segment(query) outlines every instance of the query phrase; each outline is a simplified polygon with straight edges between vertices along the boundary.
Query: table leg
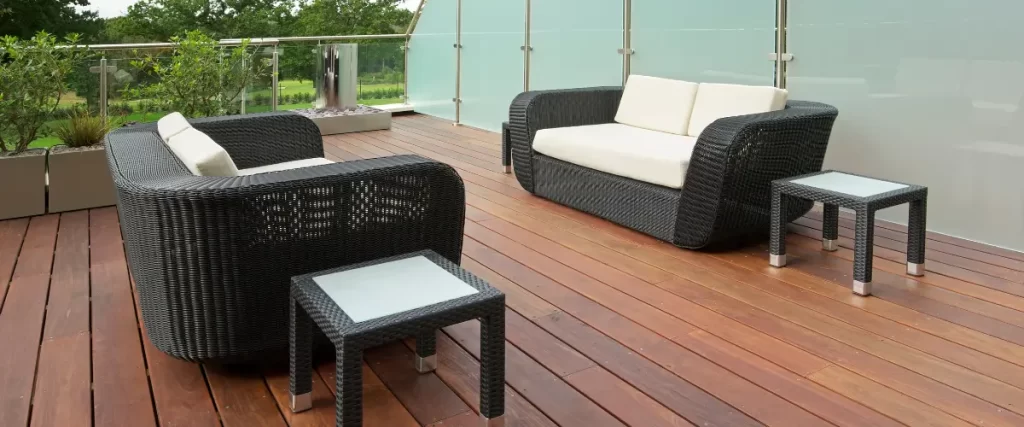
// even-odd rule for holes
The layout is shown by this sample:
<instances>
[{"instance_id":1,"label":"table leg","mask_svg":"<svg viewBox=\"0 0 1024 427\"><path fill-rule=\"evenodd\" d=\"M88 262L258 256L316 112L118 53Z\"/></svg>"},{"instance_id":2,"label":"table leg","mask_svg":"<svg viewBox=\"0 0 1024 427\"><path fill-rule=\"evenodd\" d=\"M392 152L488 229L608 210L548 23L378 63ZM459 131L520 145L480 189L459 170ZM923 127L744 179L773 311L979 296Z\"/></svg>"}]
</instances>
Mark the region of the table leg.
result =
<instances>
[{"instance_id":1,"label":"table leg","mask_svg":"<svg viewBox=\"0 0 1024 427\"><path fill-rule=\"evenodd\" d=\"M505 332L504 303L502 302L500 307L496 307L491 315L480 319L481 323L480 380L480 410L484 427L504 427L504 394L505 372Z\"/></svg>"},{"instance_id":2,"label":"table leg","mask_svg":"<svg viewBox=\"0 0 1024 427\"><path fill-rule=\"evenodd\" d=\"M310 317L294 298L290 298L290 381L289 385L290 397L290 407L293 412L300 412L312 408L312 321Z\"/></svg>"},{"instance_id":3,"label":"table leg","mask_svg":"<svg viewBox=\"0 0 1024 427\"><path fill-rule=\"evenodd\" d=\"M512 173L511 146L510 131L509 131L507 122L502 124L502 160L503 172L507 174Z\"/></svg>"},{"instance_id":4,"label":"table leg","mask_svg":"<svg viewBox=\"0 0 1024 427\"><path fill-rule=\"evenodd\" d=\"M336 348L336 427L362 427L362 399L363 395L362 384L362 350L340 343Z\"/></svg>"},{"instance_id":5,"label":"table leg","mask_svg":"<svg viewBox=\"0 0 1024 427\"><path fill-rule=\"evenodd\" d=\"M865 208L857 211L856 217L853 292L858 295L867 296L872 293L872 272L873 250L874 218L874 211Z\"/></svg>"},{"instance_id":6,"label":"table leg","mask_svg":"<svg viewBox=\"0 0 1024 427\"><path fill-rule=\"evenodd\" d=\"M786 249L785 245L786 223L785 217L787 197L777 190L772 190L771 209L770 251L770 265L779 268L786 266Z\"/></svg>"},{"instance_id":7,"label":"table leg","mask_svg":"<svg viewBox=\"0 0 1024 427\"><path fill-rule=\"evenodd\" d=\"M908 275L923 276L925 272L926 219L926 199L922 199L910 202L908 228L907 271Z\"/></svg>"},{"instance_id":8,"label":"table leg","mask_svg":"<svg viewBox=\"0 0 1024 427\"><path fill-rule=\"evenodd\" d=\"M421 374L435 371L437 366L436 345L436 334L435 330L430 330L422 333L416 336L416 369Z\"/></svg>"},{"instance_id":9,"label":"table leg","mask_svg":"<svg viewBox=\"0 0 1024 427\"><path fill-rule=\"evenodd\" d=\"M839 210L838 205L832 204L824 204L822 224L822 245L824 250L832 252L838 250L838 236Z\"/></svg>"}]
</instances>

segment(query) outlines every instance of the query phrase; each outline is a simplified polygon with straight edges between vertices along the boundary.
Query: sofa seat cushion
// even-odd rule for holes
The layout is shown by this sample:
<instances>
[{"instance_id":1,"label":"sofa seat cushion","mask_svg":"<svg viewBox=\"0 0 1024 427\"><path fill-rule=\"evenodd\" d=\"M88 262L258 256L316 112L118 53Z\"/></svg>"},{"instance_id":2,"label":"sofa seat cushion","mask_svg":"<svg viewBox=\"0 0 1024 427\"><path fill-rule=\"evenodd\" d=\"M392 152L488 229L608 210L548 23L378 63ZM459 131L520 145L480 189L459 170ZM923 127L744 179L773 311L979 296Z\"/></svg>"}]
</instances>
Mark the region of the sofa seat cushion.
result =
<instances>
[{"instance_id":1,"label":"sofa seat cushion","mask_svg":"<svg viewBox=\"0 0 1024 427\"><path fill-rule=\"evenodd\" d=\"M168 147L189 170L193 174L199 176L237 176L238 172L236 166L227 151L206 134L194 128L189 128L178 133L170 138L167 142Z\"/></svg>"},{"instance_id":2,"label":"sofa seat cushion","mask_svg":"<svg viewBox=\"0 0 1024 427\"><path fill-rule=\"evenodd\" d=\"M722 118L775 111L784 109L789 95L786 90L768 86L756 86L728 84L701 83L698 90L691 117L689 121L687 135L698 137L704 129L715 121Z\"/></svg>"},{"instance_id":3,"label":"sofa seat cushion","mask_svg":"<svg viewBox=\"0 0 1024 427\"><path fill-rule=\"evenodd\" d=\"M173 112L165 116L158 120L157 125L158 132L162 139L166 142L171 138L192 127L190 123L186 120L184 116L177 112Z\"/></svg>"},{"instance_id":4,"label":"sofa seat cushion","mask_svg":"<svg viewBox=\"0 0 1024 427\"><path fill-rule=\"evenodd\" d=\"M681 188L697 138L655 131L615 123L586 126L545 129L537 132L533 144L534 150L545 155L581 166L628 178L677 189Z\"/></svg>"},{"instance_id":5,"label":"sofa seat cushion","mask_svg":"<svg viewBox=\"0 0 1024 427\"><path fill-rule=\"evenodd\" d=\"M281 171L328 164L335 163L330 160L323 158L308 158L310 159L305 159L286 162L250 168L242 169L238 171L238 176L244 176L264 173Z\"/></svg>"},{"instance_id":6,"label":"sofa seat cushion","mask_svg":"<svg viewBox=\"0 0 1024 427\"><path fill-rule=\"evenodd\" d=\"M628 79L615 118L615 122L640 128L682 135L686 135L692 110L699 87L697 83L631 74Z\"/></svg>"}]
</instances>

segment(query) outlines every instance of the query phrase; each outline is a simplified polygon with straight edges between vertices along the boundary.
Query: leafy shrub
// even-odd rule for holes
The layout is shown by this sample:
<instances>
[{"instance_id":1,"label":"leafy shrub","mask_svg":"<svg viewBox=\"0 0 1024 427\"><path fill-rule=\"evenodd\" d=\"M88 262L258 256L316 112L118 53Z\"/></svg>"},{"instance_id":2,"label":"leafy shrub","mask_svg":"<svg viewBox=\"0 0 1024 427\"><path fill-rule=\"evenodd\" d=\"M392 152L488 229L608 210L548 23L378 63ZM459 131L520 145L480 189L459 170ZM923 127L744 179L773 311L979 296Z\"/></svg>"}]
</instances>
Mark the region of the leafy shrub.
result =
<instances>
[{"instance_id":1,"label":"leafy shrub","mask_svg":"<svg viewBox=\"0 0 1024 427\"><path fill-rule=\"evenodd\" d=\"M199 31L190 31L183 37L173 37L174 50L169 63L149 55L142 60L132 61L134 67L143 70L148 70L159 77L157 81L138 87L130 87L124 91L125 98L143 100L160 100L159 107L166 111L177 111L188 117L198 117L222 115L238 110L241 93L251 83L266 75L268 68L266 62L255 57L256 52L249 48L249 40L243 40L240 46L230 49L222 49L217 41Z\"/></svg>"},{"instance_id":2,"label":"leafy shrub","mask_svg":"<svg viewBox=\"0 0 1024 427\"><path fill-rule=\"evenodd\" d=\"M86 57L87 53L84 48L77 46L79 40L77 35L68 36L61 44L56 37L41 31L30 40L23 41L11 36L0 38L0 153L5 153L12 149L16 153L24 151L59 107L61 98L67 91L66 81L76 62Z\"/></svg>"},{"instance_id":3,"label":"leafy shrub","mask_svg":"<svg viewBox=\"0 0 1024 427\"><path fill-rule=\"evenodd\" d=\"M381 99L398 98L404 96L404 88L397 86L394 87L378 88L360 91L359 98L362 99Z\"/></svg>"},{"instance_id":4,"label":"leafy shrub","mask_svg":"<svg viewBox=\"0 0 1024 427\"><path fill-rule=\"evenodd\" d=\"M97 116L93 116L85 112L80 112L73 114L67 121L62 121L55 125L52 131L53 135L57 137L66 145L70 147L85 147L95 145L101 143L106 135L114 126L108 119Z\"/></svg>"},{"instance_id":5,"label":"leafy shrub","mask_svg":"<svg viewBox=\"0 0 1024 427\"><path fill-rule=\"evenodd\" d=\"M263 106L271 104L271 98L269 95L261 94L254 94L251 100L247 100L249 104L255 106Z\"/></svg>"}]
</instances>

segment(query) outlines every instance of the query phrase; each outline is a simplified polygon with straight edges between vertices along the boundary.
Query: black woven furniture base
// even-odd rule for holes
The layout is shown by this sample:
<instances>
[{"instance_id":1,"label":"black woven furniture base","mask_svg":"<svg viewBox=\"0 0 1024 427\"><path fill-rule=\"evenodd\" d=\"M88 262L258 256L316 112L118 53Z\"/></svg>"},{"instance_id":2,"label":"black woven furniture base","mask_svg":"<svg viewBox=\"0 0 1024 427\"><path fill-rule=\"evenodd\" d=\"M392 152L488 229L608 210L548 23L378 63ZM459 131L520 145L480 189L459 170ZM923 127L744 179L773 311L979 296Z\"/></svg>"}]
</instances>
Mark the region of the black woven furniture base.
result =
<instances>
[{"instance_id":1,"label":"black woven furniture base","mask_svg":"<svg viewBox=\"0 0 1024 427\"><path fill-rule=\"evenodd\" d=\"M147 335L156 347L171 356L192 361L222 363L260 361L274 356L283 360L287 351L288 293L291 276L430 248L455 263L460 261L466 196L461 178L450 166L418 156L397 156L347 162L238 177L193 176L161 140L154 123L117 129L106 136L107 156L118 198L117 203L129 266L139 293L139 304ZM309 119L293 113L266 113L190 120L194 127L208 134L227 151L240 169L324 156L324 144L316 125Z\"/></svg>"},{"instance_id":2,"label":"black woven furniture base","mask_svg":"<svg viewBox=\"0 0 1024 427\"><path fill-rule=\"evenodd\" d=\"M772 180L821 170L831 130L838 113L834 107L816 102L790 101L782 111L722 118L709 125L698 138L681 190L616 176L543 156L531 148L537 132L545 129L613 123L623 91L621 87L590 88L527 92L519 95L510 106L510 117L502 138L510 147L515 176L524 189L536 195L589 213L669 242L679 247L695 249L732 241L749 234L762 233L770 222L770 190ZM811 209L811 203L787 204L786 218L793 221Z\"/></svg>"},{"instance_id":3,"label":"black woven furniture base","mask_svg":"<svg viewBox=\"0 0 1024 427\"><path fill-rule=\"evenodd\" d=\"M871 293L874 223L874 217L877 210L909 203L907 263L907 274L921 276L925 270L925 240L927 187L877 179L849 173L832 171L823 171L774 181L772 188L772 212L770 254L770 264L775 267L784 267L786 263L785 235L787 222L781 212L786 212L787 205L795 202L816 201L824 204L822 248L831 252L837 249L838 229L838 213L840 206L856 211L853 293L867 297ZM840 189L845 187L838 185L809 185L807 181L795 182L828 174L840 174L855 178L864 178L884 186L877 191L890 190L871 194L869 189L862 194L849 194ZM845 191L855 192L865 189L847 185Z\"/></svg>"},{"instance_id":4,"label":"black woven furniture base","mask_svg":"<svg viewBox=\"0 0 1024 427\"><path fill-rule=\"evenodd\" d=\"M504 394L505 342L504 321L505 298L502 293L445 258L431 251L422 251L294 277L291 284L290 361L290 379L291 409L297 412L311 408L312 376L312 339L315 325L331 340L336 350L336 425L340 427L362 427L362 356L365 349L409 337L416 337L417 368L421 373L432 371L436 366L435 334L438 329L473 319L481 321L480 376L480 412L485 426L500 426L504 419ZM433 304L356 322L314 279L335 273L352 271L415 258L422 256L477 292ZM369 305L385 302L378 299L364 302Z\"/></svg>"},{"instance_id":5,"label":"black woven furniture base","mask_svg":"<svg viewBox=\"0 0 1024 427\"><path fill-rule=\"evenodd\" d=\"M512 161L511 154L511 141L508 126L508 122L504 122L502 125L502 164L504 173L512 173L511 167Z\"/></svg>"}]
</instances>

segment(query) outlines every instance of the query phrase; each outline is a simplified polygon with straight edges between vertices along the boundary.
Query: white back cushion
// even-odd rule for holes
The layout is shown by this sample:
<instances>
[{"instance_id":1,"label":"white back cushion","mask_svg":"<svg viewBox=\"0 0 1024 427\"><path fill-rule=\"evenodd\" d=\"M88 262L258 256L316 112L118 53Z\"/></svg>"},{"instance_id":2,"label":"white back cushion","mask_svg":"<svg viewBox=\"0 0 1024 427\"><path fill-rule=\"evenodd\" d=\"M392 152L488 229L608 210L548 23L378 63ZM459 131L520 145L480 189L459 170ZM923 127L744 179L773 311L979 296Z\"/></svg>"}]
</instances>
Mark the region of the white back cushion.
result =
<instances>
[{"instance_id":1,"label":"white back cushion","mask_svg":"<svg viewBox=\"0 0 1024 427\"><path fill-rule=\"evenodd\" d=\"M702 83L699 88L690 121L687 134L696 137L709 125L720 118L775 111L784 109L788 98L788 91L768 86L756 86L725 84Z\"/></svg>"},{"instance_id":2,"label":"white back cushion","mask_svg":"<svg viewBox=\"0 0 1024 427\"><path fill-rule=\"evenodd\" d=\"M689 82L638 75L631 75L628 79L615 119L618 123L646 129L682 135L686 134L699 84Z\"/></svg>"},{"instance_id":3,"label":"white back cushion","mask_svg":"<svg viewBox=\"0 0 1024 427\"><path fill-rule=\"evenodd\" d=\"M169 139L166 144L172 151L195 176L237 176L239 171L228 153L210 137L197 129L190 128L180 132Z\"/></svg>"},{"instance_id":4,"label":"white back cushion","mask_svg":"<svg viewBox=\"0 0 1024 427\"><path fill-rule=\"evenodd\" d=\"M179 112L174 112L165 116L158 120L157 125L158 132L162 139L166 142L172 137L192 127L186 119Z\"/></svg>"}]
</instances>

